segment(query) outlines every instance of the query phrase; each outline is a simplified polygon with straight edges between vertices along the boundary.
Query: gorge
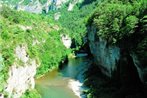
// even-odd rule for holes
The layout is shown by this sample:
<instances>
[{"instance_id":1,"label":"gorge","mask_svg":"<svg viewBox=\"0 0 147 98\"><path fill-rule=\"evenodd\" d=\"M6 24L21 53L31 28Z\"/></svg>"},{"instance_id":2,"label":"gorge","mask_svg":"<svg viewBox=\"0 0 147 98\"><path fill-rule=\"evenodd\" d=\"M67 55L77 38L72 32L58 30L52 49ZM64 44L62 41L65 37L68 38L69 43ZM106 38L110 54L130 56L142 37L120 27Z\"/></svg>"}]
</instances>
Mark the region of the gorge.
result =
<instances>
[{"instance_id":1,"label":"gorge","mask_svg":"<svg viewBox=\"0 0 147 98\"><path fill-rule=\"evenodd\" d=\"M0 3L0 84L0 98L147 98L146 90L147 91L147 0L1 0Z\"/></svg>"}]
</instances>

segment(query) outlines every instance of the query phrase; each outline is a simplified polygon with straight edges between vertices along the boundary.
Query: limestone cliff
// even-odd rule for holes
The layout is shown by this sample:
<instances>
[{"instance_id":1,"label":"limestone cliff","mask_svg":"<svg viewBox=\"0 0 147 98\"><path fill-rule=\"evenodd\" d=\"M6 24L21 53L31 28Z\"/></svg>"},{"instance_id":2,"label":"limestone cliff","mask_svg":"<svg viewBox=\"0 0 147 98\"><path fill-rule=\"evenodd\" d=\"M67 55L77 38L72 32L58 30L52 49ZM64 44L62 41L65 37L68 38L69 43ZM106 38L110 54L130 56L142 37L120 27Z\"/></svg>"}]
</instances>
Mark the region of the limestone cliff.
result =
<instances>
[{"instance_id":1,"label":"limestone cliff","mask_svg":"<svg viewBox=\"0 0 147 98\"><path fill-rule=\"evenodd\" d=\"M89 28L88 33L88 41L90 50L92 55L93 55L94 59L94 61L98 66L104 74L110 77L113 77L113 73L118 70L118 68L117 70L119 64L117 63L122 59L123 59L121 55L123 55L126 51L128 54L132 58L133 62L132 60L133 65L131 65L135 67L139 77L140 77L140 80L145 83L146 77L145 79L146 73L146 67L143 67L146 65L140 61L139 60L138 54L135 54L135 52L133 50L129 52L127 52L127 50L123 50L124 49L126 48L124 46L122 50L122 48L123 47L119 47L119 45L113 45L109 44L107 40L103 39L102 38L97 36L96 33L97 32L95 26L94 28L93 26ZM128 62L127 60L126 62ZM131 68L130 70L132 70Z\"/></svg>"},{"instance_id":2,"label":"limestone cliff","mask_svg":"<svg viewBox=\"0 0 147 98\"><path fill-rule=\"evenodd\" d=\"M16 56L14 64L10 67L9 72L9 76L7 82L6 88L5 91L8 92L9 98L13 97L14 98L21 98L19 97L23 95L21 94L24 94L27 89L34 89L35 85L34 77L36 73L36 69L38 65L37 64L35 60L29 58L29 57L26 53L27 46L17 46L15 50L15 56ZM19 65L18 61L19 59L21 63Z\"/></svg>"},{"instance_id":3,"label":"limestone cliff","mask_svg":"<svg viewBox=\"0 0 147 98\"><path fill-rule=\"evenodd\" d=\"M90 18L87 25L87 33L90 50L95 60L95 62L99 67L103 73L110 77L113 77L114 72L119 70L118 66L119 67L124 65L119 64L121 60L125 58L126 60L123 61L123 63L129 66L135 66L130 68L133 68L131 69L128 68L130 70L137 71L138 75L138 76L134 73L135 74L137 78L139 75L140 79L140 80L145 83L146 69L147 68L146 63L147 59L145 58L147 57L146 52L147 41L146 28L146 6L145 6L147 3L143 1L135 2L129 2L130 4L127 3L123 1L120 1L124 3L120 4L119 2L109 3L111 2L105 2L99 5L99 6L95 12ZM125 71L127 76L127 68L124 68L123 72L124 71ZM129 10L124 8L130 8L128 7L132 7L133 8ZM138 9L136 12L132 9L136 8ZM135 3L136 4L140 5L138 8L136 7ZM123 54L129 54L127 55L123 56L125 55ZM140 11L141 8L142 11ZM114 9L112 10L109 9ZM135 14L132 13L137 13Z\"/></svg>"},{"instance_id":4,"label":"limestone cliff","mask_svg":"<svg viewBox=\"0 0 147 98\"><path fill-rule=\"evenodd\" d=\"M61 8L64 4L68 4L69 6L67 10L70 11L73 9L74 5L78 3L79 2L83 2L80 0L47 0L43 1L39 0L28 0L30 1L26 0L24 0L18 1L20 2L13 0L15 1L11 1L5 0L7 1L2 0L0 3L3 4L8 4L11 8L15 8L19 11L28 11L28 12L40 14L44 11L47 13L49 12L47 11L53 10L57 10Z\"/></svg>"},{"instance_id":5,"label":"limestone cliff","mask_svg":"<svg viewBox=\"0 0 147 98\"><path fill-rule=\"evenodd\" d=\"M88 37L90 50L92 54L94 57L95 62L107 76L111 77L114 70L115 72L116 68L116 64L120 57L120 51L119 47L112 45L107 45L107 41L101 38L98 38L96 34L96 29L93 27L91 27L88 32Z\"/></svg>"}]
</instances>

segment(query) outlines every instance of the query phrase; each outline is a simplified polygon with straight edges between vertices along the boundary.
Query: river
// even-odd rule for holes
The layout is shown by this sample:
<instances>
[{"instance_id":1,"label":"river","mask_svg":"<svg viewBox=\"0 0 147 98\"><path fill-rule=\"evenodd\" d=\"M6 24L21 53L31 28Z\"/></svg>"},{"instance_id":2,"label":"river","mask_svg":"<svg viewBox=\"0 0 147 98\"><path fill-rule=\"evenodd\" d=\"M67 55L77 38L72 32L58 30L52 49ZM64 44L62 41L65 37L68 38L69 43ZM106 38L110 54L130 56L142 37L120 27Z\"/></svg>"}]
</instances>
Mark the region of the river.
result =
<instances>
[{"instance_id":1,"label":"river","mask_svg":"<svg viewBox=\"0 0 147 98\"><path fill-rule=\"evenodd\" d=\"M44 76L36 80L36 88L40 94L41 94L42 98L86 98L84 94L82 94L82 90L86 89L86 88L82 86L82 85L84 81L84 76L83 74L86 69L87 69L90 64L90 60L86 57L79 57L77 58L71 58L69 59L67 64L65 64L63 68L60 70L54 70L48 73Z\"/></svg>"}]
</instances>

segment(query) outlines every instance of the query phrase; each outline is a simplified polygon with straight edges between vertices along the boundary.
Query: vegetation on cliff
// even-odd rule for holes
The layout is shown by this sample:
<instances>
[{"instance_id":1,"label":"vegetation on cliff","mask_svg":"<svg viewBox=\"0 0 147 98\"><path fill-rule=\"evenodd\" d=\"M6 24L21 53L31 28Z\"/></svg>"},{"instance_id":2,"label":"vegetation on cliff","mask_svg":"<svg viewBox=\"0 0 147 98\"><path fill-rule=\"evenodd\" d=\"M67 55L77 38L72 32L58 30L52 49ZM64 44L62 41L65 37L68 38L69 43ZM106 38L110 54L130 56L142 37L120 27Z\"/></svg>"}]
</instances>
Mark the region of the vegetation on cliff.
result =
<instances>
[{"instance_id":1,"label":"vegetation on cliff","mask_svg":"<svg viewBox=\"0 0 147 98\"><path fill-rule=\"evenodd\" d=\"M58 67L60 62L63 60L70 50L69 51L65 48L61 42L61 37L60 35L65 33L71 36L74 41L75 39L76 46L81 46L83 43L83 39L87 33L93 33L86 30L90 27L96 28L97 36L107 40L108 44L117 44L121 48L127 48L132 51L136 53L144 68L147 63L146 59L147 57L147 34L146 36L147 28L147 14L146 16L147 10L147 0L85 0L85 1L74 6L74 9L71 11L67 11L68 5L66 4L62 6L62 8L56 11L49 11L48 15L44 14L37 15L21 11L17 11L10 9L7 7L3 7L0 13L0 84L0 92L3 92L5 87L6 81L8 77L8 70L14 63L18 63L19 66L21 66L22 62L18 60L16 61L15 50L17 46L26 46L27 54L30 58L35 59L39 66L37 70L36 78L44 74L50 70ZM102 75L100 70L95 66L87 71L87 75L85 80L85 84L90 88L87 93L88 93L88 98L113 98L115 97L110 95L117 90L119 89L113 85L109 85L110 79ZM21 98L40 98L40 96L36 90L30 90L25 93ZM54 13L60 12L61 16L58 21L58 22L53 20ZM10 4L17 4L20 0L11 0ZM48 0L38 0L42 3L44 3ZM25 0L24 4L28 4L29 0ZM116 95L119 95L118 91ZM53 16L52 18L49 16ZM135 95L138 97L139 95Z\"/></svg>"},{"instance_id":2,"label":"vegetation on cliff","mask_svg":"<svg viewBox=\"0 0 147 98\"><path fill-rule=\"evenodd\" d=\"M55 13L59 13L60 15L60 16L57 22L59 22L57 23L63 27L66 32L70 35L71 38L72 36L73 41L75 41L76 46L77 46L81 47L79 46L83 45L83 39L86 35L86 24L88 19L95 10L96 7L100 1L98 0L85 0L82 2L80 2L73 6L75 7L70 11L67 10L69 6L68 2L63 5L62 6L59 10L51 11L48 12L50 13L46 14L51 18L55 17Z\"/></svg>"},{"instance_id":3,"label":"vegetation on cliff","mask_svg":"<svg viewBox=\"0 0 147 98\"><path fill-rule=\"evenodd\" d=\"M138 32L136 32L139 28L140 32L141 33L145 33L143 29L144 28L140 28L140 24L141 26L146 20L143 19L146 17L146 10L147 2L144 0L138 0L130 1L130 2L126 0L115 0L107 1L109 0L104 0L104 2L100 3L96 9L96 10L89 20L88 25L91 25L97 29L97 35L107 40L112 43L112 42L115 43L122 39L122 38L133 35L133 34Z\"/></svg>"},{"instance_id":4,"label":"vegetation on cliff","mask_svg":"<svg viewBox=\"0 0 147 98\"><path fill-rule=\"evenodd\" d=\"M59 64L65 57L67 53L65 47L61 41L61 33L63 34L62 30L55 23L55 22L42 15L31 14L26 12L20 11L18 12L9 8L4 6L1 11L0 14L0 63L2 68L0 68L0 81L1 83L0 88L0 92L4 91L4 86L8 77L8 71L11 66L15 63L19 66L23 65L22 64L21 60L16 60L15 50L17 46L26 46L27 57L28 55L29 57L30 58L35 59L39 66L37 70L37 74L36 77L40 76L52 69L54 68L58 68ZM31 98L35 98L33 97L28 97Z\"/></svg>"},{"instance_id":5,"label":"vegetation on cliff","mask_svg":"<svg viewBox=\"0 0 147 98\"><path fill-rule=\"evenodd\" d=\"M94 28L96 29L97 39L100 38L106 39L108 43L108 46L114 44L112 45L117 45L121 50L125 51L124 53L128 50L127 54L128 56L132 52L136 54L140 62L141 66L143 70L147 67L146 64L147 64L146 60L147 56L147 36L146 32L147 32L146 26L147 28L146 22L147 24L147 12L146 14L147 8L147 1L145 0L114 0L108 1L110 0L105 0L97 6L96 10L93 14L89 19L87 25L87 27ZM125 60L127 60L123 64L118 66L124 66L127 68L123 70L121 68L117 70L125 71L124 72L124 76L121 76L123 72L119 72L121 73L116 75L120 75L118 79L114 80L109 78L104 78L107 76L100 76L101 71L98 67L96 71L95 66L87 71L87 73L85 83L90 89L88 93L88 98L123 98L127 97L132 98L146 98L144 87L142 88L139 83L132 87L130 86L133 85L139 80L136 74L136 72L132 72L136 69L132 67L130 70L128 66L136 66L131 63L128 62L132 62L130 58L126 56ZM137 78L134 82L132 78L133 77ZM118 81L121 81L121 85L116 83L120 82ZM122 86L122 84L129 85L127 86ZM127 84L126 81L132 82ZM120 58L120 61L124 59L124 58ZM89 33L93 33L92 30L91 32L87 32ZM94 74L94 70L95 68L95 72ZM95 74L98 73L100 74Z\"/></svg>"}]
</instances>

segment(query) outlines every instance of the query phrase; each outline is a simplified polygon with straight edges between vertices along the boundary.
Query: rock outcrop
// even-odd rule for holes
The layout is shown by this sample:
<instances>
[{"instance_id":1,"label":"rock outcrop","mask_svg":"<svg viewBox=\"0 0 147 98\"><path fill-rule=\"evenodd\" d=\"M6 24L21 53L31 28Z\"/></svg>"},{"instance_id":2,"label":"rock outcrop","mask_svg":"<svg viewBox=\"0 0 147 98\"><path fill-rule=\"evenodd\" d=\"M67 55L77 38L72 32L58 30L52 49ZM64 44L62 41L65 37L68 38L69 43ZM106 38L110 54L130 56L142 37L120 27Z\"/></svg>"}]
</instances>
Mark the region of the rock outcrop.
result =
<instances>
[{"instance_id":1,"label":"rock outcrop","mask_svg":"<svg viewBox=\"0 0 147 98\"><path fill-rule=\"evenodd\" d=\"M23 45L21 46L17 46L15 50L15 54L16 58L14 64L10 67L9 72L9 77L7 81L7 85L5 91L8 92L9 96L9 98L13 97L14 98L20 98L20 97L24 92L25 94L25 91L29 89L33 89L35 86L35 84L34 77L36 73L36 69L38 65L37 64L35 60L34 59L30 59L26 52L27 48L27 46Z\"/></svg>"},{"instance_id":2,"label":"rock outcrop","mask_svg":"<svg viewBox=\"0 0 147 98\"><path fill-rule=\"evenodd\" d=\"M72 42L71 38L67 35L61 35L61 39L63 44L66 48L70 48L72 43Z\"/></svg>"},{"instance_id":3,"label":"rock outcrop","mask_svg":"<svg viewBox=\"0 0 147 98\"><path fill-rule=\"evenodd\" d=\"M69 0L47 0L47 2L43 3L42 3L38 0L32 0L26 5L23 4L24 0L20 2L19 1L16 7L17 10L21 10L26 11L33 13L41 14L44 9L47 14L49 11L50 10L55 10L61 8L62 5L68 1Z\"/></svg>"},{"instance_id":4,"label":"rock outcrop","mask_svg":"<svg viewBox=\"0 0 147 98\"><path fill-rule=\"evenodd\" d=\"M81 1L79 0L73 0L73 1L69 3L68 10L68 11L72 11L75 5L79 2Z\"/></svg>"},{"instance_id":5,"label":"rock outcrop","mask_svg":"<svg viewBox=\"0 0 147 98\"><path fill-rule=\"evenodd\" d=\"M41 14L42 12L42 4L38 1L40 0L35 0L37 1L31 2L27 5L23 5L21 4L22 2L18 4L16 8L17 8L18 11L23 10L23 11L27 11L33 13Z\"/></svg>"},{"instance_id":6,"label":"rock outcrop","mask_svg":"<svg viewBox=\"0 0 147 98\"><path fill-rule=\"evenodd\" d=\"M0 53L0 70L1 72L4 67L2 55Z\"/></svg>"},{"instance_id":7,"label":"rock outcrop","mask_svg":"<svg viewBox=\"0 0 147 98\"><path fill-rule=\"evenodd\" d=\"M4 98L4 95L2 94L0 94L0 98Z\"/></svg>"},{"instance_id":8,"label":"rock outcrop","mask_svg":"<svg viewBox=\"0 0 147 98\"><path fill-rule=\"evenodd\" d=\"M22 0L17 2L15 1L11 1L10 4L9 3L9 1L5 0L7 1L2 1L4 0L0 1L0 5L1 7L1 3L7 4L9 4L9 6L9 7L14 8L15 8L19 11L25 11L33 13L40 14L44 11L46 13L48 13L50 11L57 10L61 8L62 6L63 5L67 3L68 5L68 9L66 10L71 11L72 11L74 7L77 3L81 3L83 1L81 0L69 0L71 1L67 0L46 0L46 2L41 2L38 0L32 0L28 1ZM14 4L12 3L11 5L11 2L15 2ZM24 3L27 2L29 3Z\"/></svg>"},{"instance_id":9,"label":"rock outcrop","mask_svg":"<svg viewBox=\"0 0 147 98\"><path fill-rule=\"evenodd\" d=\"M91 54L92 54L94 61L94 63L87 73L89 73L87 75L88 79L87 79L85 84L86 84L91 88L89 95L90 97L97 96L101 98L101 97L110 98L146 98L146 89L147 77L146 79L147 73L147 69L146 65L142 63L136 51L134 51L137 45L131 42L132 40L131 38L126 39L122 39L117 43L113 44L102 38L96 33L98 33L98 29L96 29L93 25L88 28L88 42ZM145 60L146 55L140 53L141 57ZM139 51L143 53L145 53L142 47ZM93 70L97 68L97 70ZM109 94L107 93L105 92L109 92ZM133 40L135 43L134 38ZM90 94L94 94L92 95L90 95Z\"/></svg>"},{"instance_id":10,"label":"rock outcrop","mask_svg":"<svg viewBox=\"0 0 147 98\"><path fill-rule=\"evenodd\" d=\"M35 61L32 61L31 64L24 67L20 66L22 67L16 67L16 65L14 65L10 68L9 73L9 77L7 81L8 85L7 83L6 91L9 93L9 98L11 98L13 95L13 98L20 98L21 95L28 89L34 89L35 85L34 77L36 73L36 65Z\"/></svg>"},{"instance_id":11,"label":"rock outcrop","mask_svg":"<svg viewBox=\"0 0 147 98\"><path fill-rule=\"evenodd\" d=\"M116 62L119 60L120 56L120 50L117 46L107 45L107 41L101 38L96 37L96 30L93 26L91 29L90 27L90 32L88 33L88 37L90 50L92 54L94 57L95 63L101 68L102 72L104 72L107 76L111 77L114 70L115 72L116 68Z\"/></svg>"},{"instance_id":12,"label":"rock outcrop","mask_svg":"<svg viewBox=\"0 0 147 98\"><path fill-rule=\"evenodd\" d=\"M143 84L146 84L147 68L143 60L146 62L144 59L147 56L142 54L146 52L141 48L137 45L142 43L138 41L138 43L136 41L136 44L134 46L135 41L132 42L133 39L131 40L132 37L128 38L128 42L126 39L122 39L123 41L123 45L120 41L119 46L118 44L114 44L114 45L108 43L108 41L103 39L97 35L97 31L98 32L95 27L92 26L88 28L88 40L90 51L94 58L95 64L100 68L103 73L104 74L111 78L115 77L116 79L115 75L119 75L117 78L117 80L123 80L123 82L126 81L132 81L127 84L131 84L131 82L142 81ZM127 76L127 78L123 78L123 76ZM136 46L138 50L136 52ZM123 55L126 54L127 52L127 55ZM145 45L145 43L142 44ZM143 58L138 58L141 57ZM119 63L122 62L124 63ZM126 42L126 46L125 44ZM132 48L133 47L135 48ZM140 55L142 56L139 56ZM131 79L132 78L134 79Z\"/></svg>"},{"instance_id":13,"label":"rock outcrop","mask_svg":"<svg viewBox=\"0 0 147 98\"><path fill-rule=\"evenodd\" d=\"M123 59L121 55L126 52L129 50L125 50L124 52L125 47L122 48L124 49L117 47L119 46L114 45L110 45L108 42L108 41L105 40L100 37L97 36L96 32L97 32L96 28L91 26L88 31L88 40L90 51L94 58L94 60L95 62L104 74L110 77L113 77L113 73L116 73L114 72L119 70L117 69L119 64L118 63L119 60ZM128 56L129 54L131 59L132 57L132 66L133 66L137 69L129 69L131 70L135 70L138 74L140 80L144 83L145 83L146 68L143 68L143 64L142 66L137 56L134 52L130 50L128 53ZM128 59L126 62L127 63ZM123 50L123 53L122 52Z\"/></svg>"},{"instance_id":14,"label":"rock outcrop","mask_svg":"<svg viewBox=\"0 0 147 98\"><path fill-rule=\"evenodd\" d=\"M61 18L61 14L62 13L58 12L54 14L54 20L59 20L60 16Z\"/></svg>"}]
</instances>

